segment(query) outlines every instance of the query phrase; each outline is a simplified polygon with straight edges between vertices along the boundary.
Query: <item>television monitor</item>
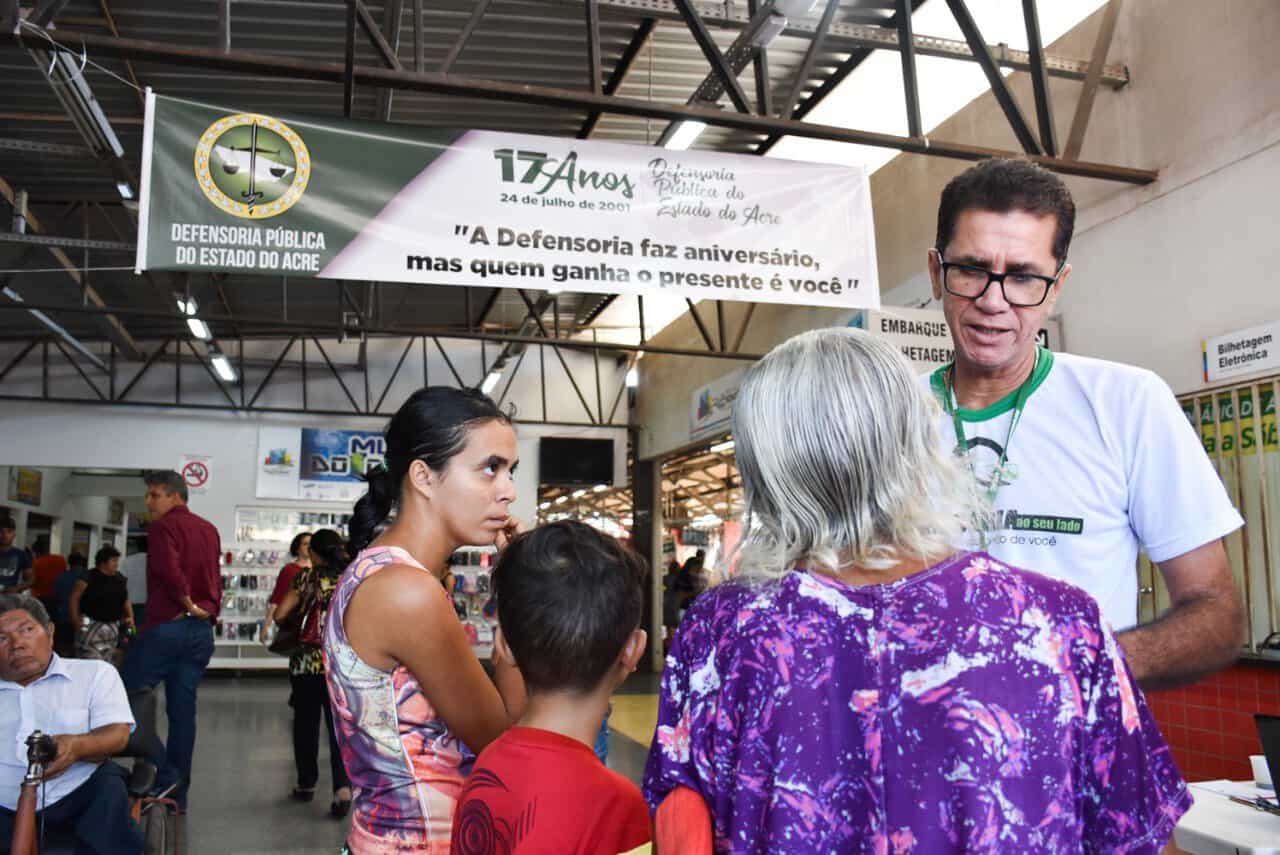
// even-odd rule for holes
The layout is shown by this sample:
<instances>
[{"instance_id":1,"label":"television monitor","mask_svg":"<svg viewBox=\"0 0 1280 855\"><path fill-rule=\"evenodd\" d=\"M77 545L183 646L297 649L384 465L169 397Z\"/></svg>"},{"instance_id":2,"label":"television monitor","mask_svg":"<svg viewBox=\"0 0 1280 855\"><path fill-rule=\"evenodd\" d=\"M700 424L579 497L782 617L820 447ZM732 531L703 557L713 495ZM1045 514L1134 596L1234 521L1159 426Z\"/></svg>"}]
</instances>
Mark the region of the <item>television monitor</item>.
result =
<instances>
[{"instance_id":1,"label":"television monitor","mask_svg":"<svg viewBox=\"0 0 1280 855\"><path fill-rule=\"evenodd\" d=\"M608 484L613 483L614 461L614 439L544 437L540 439L539 458L539 482L544 485L585 485Z\"/></svg>"}]
</instances>

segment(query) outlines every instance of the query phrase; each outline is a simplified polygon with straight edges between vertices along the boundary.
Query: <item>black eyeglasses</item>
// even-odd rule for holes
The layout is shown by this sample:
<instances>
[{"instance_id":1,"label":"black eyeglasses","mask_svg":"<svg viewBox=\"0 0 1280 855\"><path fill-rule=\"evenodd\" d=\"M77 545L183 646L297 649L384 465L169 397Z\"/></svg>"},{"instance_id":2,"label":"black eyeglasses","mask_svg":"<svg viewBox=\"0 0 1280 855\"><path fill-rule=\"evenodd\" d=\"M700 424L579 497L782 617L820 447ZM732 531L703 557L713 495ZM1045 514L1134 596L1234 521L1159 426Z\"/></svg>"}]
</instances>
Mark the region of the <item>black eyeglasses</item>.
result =
<instances>
[{"instance_id":1,"label":"black eyeglasses","mask_svg":"<svg viewBox=\"0 0 1280 855\"><path fill-rule=\"evenodd\" d=\"M1024 272L996 273L980 267L944 261L940 252L939 258L945 290L952 295L975 301L984 295L992 282L999 283L1004 300L1012 306L1021 307L1031 307L1041 305L1047 297L1048 291L1061 275L1065 262L1052 277Z\"/></svg>"}]
</instances>

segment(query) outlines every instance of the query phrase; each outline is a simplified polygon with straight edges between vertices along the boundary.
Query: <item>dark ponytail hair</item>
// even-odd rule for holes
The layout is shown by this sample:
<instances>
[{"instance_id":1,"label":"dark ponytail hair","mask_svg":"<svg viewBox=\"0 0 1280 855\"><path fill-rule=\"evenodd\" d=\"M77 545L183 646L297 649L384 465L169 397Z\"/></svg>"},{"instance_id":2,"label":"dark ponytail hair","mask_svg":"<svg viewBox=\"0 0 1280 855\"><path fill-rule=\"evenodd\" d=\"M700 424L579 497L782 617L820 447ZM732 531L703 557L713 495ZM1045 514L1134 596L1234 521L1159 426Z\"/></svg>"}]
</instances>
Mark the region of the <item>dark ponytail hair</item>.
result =
<instances>
[{"instance_id":1,"label":"dark ponytail hair","mask_svg":"<svg viewBox=\"0 0 1280 855\"><path fill-rule=\"evenodd\" d=\"M312 555L314 566L316 557L320 559L320 564L331 573L341 573L350 560L346 545L339 533L331 529L320 529L313 533L309 550Z\"/></svg>"},{"instance_id":2,"label":"dark ponytail hair","mask_svg":"<svg viewBox=\"0 0 1280 855\"><path fill-rule=\"evenodd\" d=\"M367 472L368 493L356 503L348 528L351 548L356 553L373 541L378 526L386 520L398 500L400 487L413 460L421 460L433 471L443 471L449 462L465 445L468 433L473 427L493 421L511 424L510 420L487 395L477 390L440 386L432 386L418 390L401 406L384 431L386 446L385 467Z\"/></svg>"}]
</instances>

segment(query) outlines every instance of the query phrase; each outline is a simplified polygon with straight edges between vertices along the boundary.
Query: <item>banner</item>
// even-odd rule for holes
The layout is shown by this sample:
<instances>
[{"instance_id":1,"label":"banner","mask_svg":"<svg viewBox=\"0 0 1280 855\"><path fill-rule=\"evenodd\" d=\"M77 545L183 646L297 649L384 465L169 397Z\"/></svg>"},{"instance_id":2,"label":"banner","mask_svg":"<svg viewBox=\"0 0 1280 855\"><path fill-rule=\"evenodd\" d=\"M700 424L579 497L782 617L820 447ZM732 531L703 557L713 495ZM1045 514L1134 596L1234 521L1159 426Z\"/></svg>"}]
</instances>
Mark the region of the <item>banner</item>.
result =
<instances>
[{"instance_id":1,"label":"banner","mask_svg":"<svg viewBox=\"0 0 1280 855\"><path fill-rule=\"evenodd\" d=\"M877 307L879 296L869 183L864 170L765 158L482 131L456 131L285 114L265 115L147 93L137 268L247 273L414 283L638 294L847 307Z\"/></svg>"},{"instance_id":2,"label":"banner","mask_svg":"<svg viewBox=\"0 0 1280 855\"><path fill-rule=\"evenodd\" d=\"M308 428L262 427L259 432L256 493L257 498L298 499L351 502L361 497L367 488L363 477L372 466L385 463L385 438L377 431L329 430Z\"/></svg>"}]
</instances>

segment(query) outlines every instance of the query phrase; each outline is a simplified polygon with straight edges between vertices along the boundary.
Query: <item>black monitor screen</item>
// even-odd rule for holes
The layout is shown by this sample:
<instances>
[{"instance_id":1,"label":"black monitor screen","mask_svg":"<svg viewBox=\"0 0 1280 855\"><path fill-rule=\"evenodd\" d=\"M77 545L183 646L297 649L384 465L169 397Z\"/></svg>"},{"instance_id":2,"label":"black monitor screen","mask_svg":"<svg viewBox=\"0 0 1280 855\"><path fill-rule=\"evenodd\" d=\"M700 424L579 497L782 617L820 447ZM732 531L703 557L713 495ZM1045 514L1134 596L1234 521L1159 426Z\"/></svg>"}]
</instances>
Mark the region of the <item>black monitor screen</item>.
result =
<instances>
[{"instance_id":1,"label":"black monitor screen","mask_svg":"<svg viewBox=\"0 0 1280 855\"><path fill-rule=\"evenodd\" d=\"M553 437L543 437L540 441L539 468L539 482L545 485L584 485L611 484L613 480L614 460L614 440Z\"/></svg>"}]
</instances>

